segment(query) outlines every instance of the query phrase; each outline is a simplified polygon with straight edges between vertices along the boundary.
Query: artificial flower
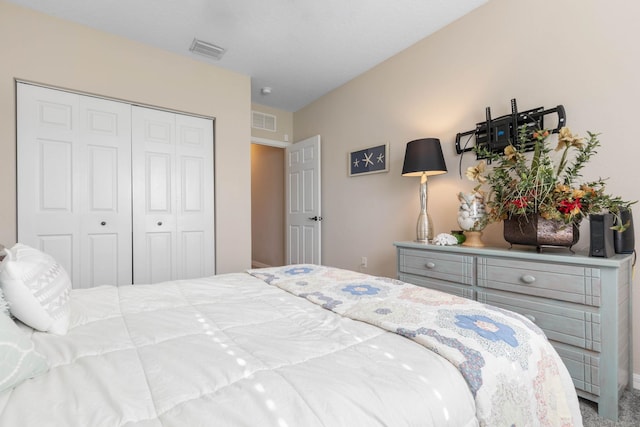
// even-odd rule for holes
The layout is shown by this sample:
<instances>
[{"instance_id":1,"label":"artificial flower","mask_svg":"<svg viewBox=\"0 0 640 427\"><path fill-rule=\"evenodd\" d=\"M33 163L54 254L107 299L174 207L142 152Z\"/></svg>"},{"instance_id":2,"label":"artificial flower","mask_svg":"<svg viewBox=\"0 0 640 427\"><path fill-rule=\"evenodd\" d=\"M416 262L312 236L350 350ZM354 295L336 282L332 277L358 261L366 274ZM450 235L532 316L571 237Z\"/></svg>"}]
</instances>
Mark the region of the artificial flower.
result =
<instances>
[{"instance_id":1,"label":"artificial flower","mask_svg":"<svg viewBox=\"0 0 640 427\"><path fill-rule=\"evenodd\" d=\"M485 170L486 166L486 161L481 161L475 167L471 167L467 168L465 174L469 180L477 181L481 184L486 183L486 179L483 174Z\"/></svg>"},{"instance_id":2,"label":"artificial flower","mask_svg":"<svg viewBox=\"0 0 640 427\"><path fill-rule=\"evenodd\" d=\"M489 186L490 190L486 198L489 211L489 222L497 222L519 215L539 214L546 219L554 219L568 224L579 225L582 220L591 214L606 212L613 212L618 218L620 210L629 208L634 202L628 202L605 193L605 183L604 179L578 184L576 183L583 169L595 153L600 144L597 134L589 132L586 140L575 135L566 126L559 130L557 150L562 150L560 161L554 167L554 159L548 141L552 133L547 130L532 131L524 125L519 131L519 143L507 145L502 154L476 148L479 157L491 159L492 168L488 170L484 161L474 168L469 168L466 175L470 179ZM615 227L619 230L624 229L625 225L620 220Z\"/></svg>"}]
</instances>

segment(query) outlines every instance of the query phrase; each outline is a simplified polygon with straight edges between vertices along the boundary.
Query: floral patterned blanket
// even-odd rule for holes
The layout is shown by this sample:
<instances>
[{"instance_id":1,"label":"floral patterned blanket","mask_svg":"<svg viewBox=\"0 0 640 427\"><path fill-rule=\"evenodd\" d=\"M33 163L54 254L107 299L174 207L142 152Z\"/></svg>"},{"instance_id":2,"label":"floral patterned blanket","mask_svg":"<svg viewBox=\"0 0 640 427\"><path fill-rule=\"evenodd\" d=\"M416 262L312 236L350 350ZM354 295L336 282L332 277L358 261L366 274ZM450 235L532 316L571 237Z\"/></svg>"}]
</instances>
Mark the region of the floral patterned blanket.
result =
<instances>
[{"instance_id":1,"label":"floral patterned blanket","mask_svg":"<svg viewBox=\"0 0 640 427\"><path fill-rule=\"evenodd\" d=\"M571 378L563 363L540 329L527 319L515 313L452 295L390 279L318 265L292 265L283 267L248 270L250 274L266 282L349 318L368 323L409 338L442 356L455 366L464 377L475 399L478 422L483 426L582 426L577 397Z\"/></svg>"}]
</instances>

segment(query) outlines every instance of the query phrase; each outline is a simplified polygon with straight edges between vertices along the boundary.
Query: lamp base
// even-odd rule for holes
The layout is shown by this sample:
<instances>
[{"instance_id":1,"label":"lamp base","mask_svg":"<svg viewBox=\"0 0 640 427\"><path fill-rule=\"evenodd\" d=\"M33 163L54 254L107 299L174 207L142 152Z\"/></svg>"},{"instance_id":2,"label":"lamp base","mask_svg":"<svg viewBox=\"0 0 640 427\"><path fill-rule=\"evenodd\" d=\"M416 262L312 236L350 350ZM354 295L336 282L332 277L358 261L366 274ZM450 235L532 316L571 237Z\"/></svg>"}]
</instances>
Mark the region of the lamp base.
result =
<instances>
[{"instance_id":1,"label":"lamp base","mask_svg":"<svg viewBox=\"0 0 640 427\"><path fill-rule=\"evenodd\" d=\"M423 210L420 214L417 221L416 232L416 242L423 243L430 243L433 238L433 227L432 222L430 216L427 212Z\"/></svg>"}]
</instances>

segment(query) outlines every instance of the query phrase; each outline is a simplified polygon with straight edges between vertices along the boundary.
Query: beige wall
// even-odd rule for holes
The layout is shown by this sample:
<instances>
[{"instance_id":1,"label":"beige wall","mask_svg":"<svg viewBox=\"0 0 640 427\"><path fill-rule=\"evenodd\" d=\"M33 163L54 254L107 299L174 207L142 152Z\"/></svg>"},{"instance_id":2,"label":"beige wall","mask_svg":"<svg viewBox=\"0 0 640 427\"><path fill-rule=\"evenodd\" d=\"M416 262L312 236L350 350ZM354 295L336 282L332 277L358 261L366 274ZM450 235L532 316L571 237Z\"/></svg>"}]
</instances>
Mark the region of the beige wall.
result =
<instances>
[{"instance_id":1,"label":"beige wall","mask_svg":"<svg viewBox=\"0 0 640 427\"><path fill-rule=\"evenodd\" d=\"M252 110L276 116L276 130L275 132L252 128L251 133L252 137L262 138L284 142L293 142L292 138L293 136L293 113L278 109L254 103L252 106Z\"/></svg>"},{"instance_id":2,"label":"beige wall","mask_svg":"<svg viewBox=\"0 0 640 427\"><path fill-rule=\"evenodd\" d=\"M217 258L217 273L223 273L250 267L250 81L248 77L197 61L51 17L0 0L0 153L0 239L0 243L9 246L16 240L15 169L15 79L21 79L64 88L215 118L215 175Z\"/></svg>"},{"instance_id":3,"label":"beige wall","mask_svg":"<svg viewBox=\"0 0 640 427\"><path fill-rule=\"evenodd\" d=\"M456 133L473 129L476 122L484 120L484 108L490 106L495 116L510 113L510 98L516 98L521 110L542 106L550 108L562 103L566 109L568 127L583 135L587 130L601 133L602 148L584 172L586 180L609 176L608 191L627 199L640 200L639 173L640 146L637 135L640 92L640 27L636 22L640 12L640 2L583 0L540 0L532 3L521 0L493 0L485 5L294 114L294 137L298 140L316 134L322 136L323 240L323 262L328 265L358 269L361 256L368 256L368 272L393 277L395 273L394 241L414 239L419 205L418 195L419 179L400 176L406 143L414 138L435 137L441 138L449 173L429 179L429 205L437 233L456 229L457 191L474 187L472 183L459 177L458 161L454 146ZM346 170L346 156L350 149L390 142L390 173L348 178ZM505 246L500 225L494 224L485 230L485 243ZM640 326L634 333L635 372L640 373ZM634 292L634 324L640 325L640 292ZM588 248L588 224L585 220L579 245ZM468 154L462 159L462 170L475 163L474 157ZM640 242L640 227L636 226L635 242ZM636 222L640 222L640 210L635 207Z\"/></svg>"},{"instance_id":4,"label":"beige wall","mask_svg":"<svg viewBox=\"0 0 640 427\"><path fill-rule=\"evenodd\" d=\"M252 195L251 199L252 225L252 261L257 262L256 266L280 266L284 264L285 207L284 194L284 149L265 145L251 144L251 167L252 171L251 188Z\"/></svg>"}]
</instances>

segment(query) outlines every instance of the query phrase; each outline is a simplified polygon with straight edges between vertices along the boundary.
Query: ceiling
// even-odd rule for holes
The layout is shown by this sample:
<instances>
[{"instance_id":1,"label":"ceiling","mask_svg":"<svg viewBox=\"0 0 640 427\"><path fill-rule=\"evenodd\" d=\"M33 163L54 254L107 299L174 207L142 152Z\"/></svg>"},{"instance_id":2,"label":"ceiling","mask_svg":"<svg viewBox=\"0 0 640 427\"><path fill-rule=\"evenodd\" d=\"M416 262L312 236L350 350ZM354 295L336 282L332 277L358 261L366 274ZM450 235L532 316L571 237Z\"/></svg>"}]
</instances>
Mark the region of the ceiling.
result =
<instances>
[{"instance_id":1,"label":"ceiling","mask_svg":"<svg viewBox=\"0 0 640 427\"><path fill-rule=\"evenodd\" d=\"M55 0L8 0L13 3L196 59L251 76L252 102L288 111L296 111L304 106L487 2L489 0ZM193 53L189 49L194 37L226 49L222 59L216 60ZM271 93L265 96L261 93L262 87L271 87Z\"/></svg>"}]
</instances>

